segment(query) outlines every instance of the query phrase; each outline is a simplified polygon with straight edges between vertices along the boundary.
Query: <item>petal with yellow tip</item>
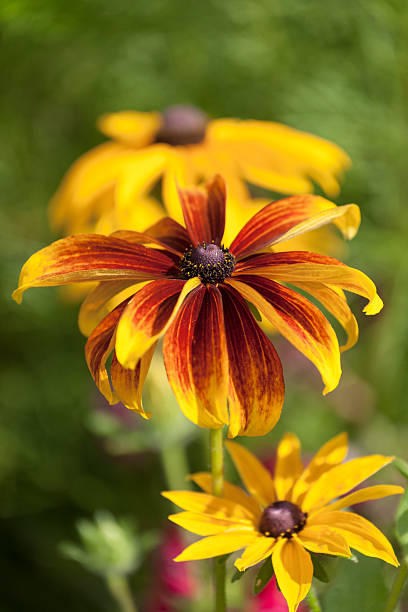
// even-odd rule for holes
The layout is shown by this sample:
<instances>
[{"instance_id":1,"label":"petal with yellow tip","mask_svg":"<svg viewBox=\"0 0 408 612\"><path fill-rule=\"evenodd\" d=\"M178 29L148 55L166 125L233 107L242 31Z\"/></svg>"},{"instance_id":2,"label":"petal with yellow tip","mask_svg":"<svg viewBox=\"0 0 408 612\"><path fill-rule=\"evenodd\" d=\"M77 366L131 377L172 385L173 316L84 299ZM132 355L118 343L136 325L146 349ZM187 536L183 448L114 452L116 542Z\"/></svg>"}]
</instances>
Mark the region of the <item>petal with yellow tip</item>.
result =
<instances>
[{"instance_id":1,"label":"petal with yellow tip","mask_svg":"<svg viewBox=\"0 0 408 612\"><path fill-rule=\"evenodd\" d=\"M112 386L118 399L128 408L136 412L146 419L150 418L150 413L146 413L143 407L142 398L143 387L150 365L154 351L155 345L152 345L136 364L133 369L126 369L119 363L116 357L116 352L113 356L110 370Z\"/></svg>"},{"instance_id":2,"label":"petal with yellow tip","mask_svg":"<svg viewBox=\"0 0 408 612\"><path fill-rule=\"evenodd\" d=\"M257 501L261 507L266 507L275 501L275 493L273 480L269 472L257 458L257 457L243 446L234 442L226 441L225 445L229 452L237 470L244 484L248 491Z\"/></svg>"},{"instance_id":3,"label":"petal with yellow tip","mask_svg":"<svg viewBox=\"0 0 408 612\"><path fill-rule=\"evenodd\" d=\"M290 539L281 539L273 549L272 558L272 562L278 584L280 589L288 604L289 612L296 612L299 604L306 596L310 588L313 576L313 566L310 555L295 538Z\"/></svg>"}]
</instances>

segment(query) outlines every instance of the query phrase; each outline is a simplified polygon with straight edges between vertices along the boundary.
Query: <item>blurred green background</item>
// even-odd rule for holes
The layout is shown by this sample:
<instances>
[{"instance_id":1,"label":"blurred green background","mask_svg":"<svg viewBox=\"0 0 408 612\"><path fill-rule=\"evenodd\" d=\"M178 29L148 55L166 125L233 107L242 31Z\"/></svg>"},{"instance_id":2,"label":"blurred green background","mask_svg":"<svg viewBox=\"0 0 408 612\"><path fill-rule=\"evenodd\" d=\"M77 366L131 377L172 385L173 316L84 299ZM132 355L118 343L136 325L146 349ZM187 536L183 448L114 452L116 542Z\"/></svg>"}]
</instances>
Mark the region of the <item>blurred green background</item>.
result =
<instances>
[{"instance_id":1,"label":"blurred green background","mask_svg":"<svg viewBox=\"0 0 408 612\"><path fill-rule=\"evenodd\" d=\"M116 0L72 0L67 4L54 0L4 0L0 5L1 55L0 228L0 273L2 342L0 436L0 611L31 610L116 610L101 581L61 555L57 545L63 540L75 539L75 520L102 508L137 520L140 530L162 529L170 506L157 495L166 486L165 469L181 487L180 474L171 452L172 444L185 445L191 469L204 469L206 458L203 436L181 416L169 429L162 414L155 424L143 423L130 413L114 417L100 405L83 357L84 341L76 327L77 306L62 303L55 288L29 292L20 308L9 298L26 257L55 238L48 227L47 204L66 169L77 156L103 140L94 125L98 114L127 109L160 110L173 103L193 103L215 117L237 117L276 120L330 139L342 146L354 160L337 203L358 202L363 212L363 224L347 253L347 262L366 271L375 281L386 304L382 313L370 320L361 313L362 300L353 300L361 331L359 344L343 357L343 377L338 389L323 399L319 378L305 360L278 339L288 390L282 421L269 436L249 443L265 456L272 454L276 442L286 430L295 430L309 453L341 429L350 432L353 453L393 453L407 457L408 277L408 5L405 0L327 0L229 0L198 2L183 0ZM154 581L155 573L148 558L131 582L138 602L143 602L146 583ZM374 517L391 537L394 504L380 503ZM380 481L399 481L391 467ZM163 461L158 451L163 444L169 451ZM356 565L354 577L362 575L364 563ZM170 398L170 410L178 411Z\"/></svg>"}]
</instances>

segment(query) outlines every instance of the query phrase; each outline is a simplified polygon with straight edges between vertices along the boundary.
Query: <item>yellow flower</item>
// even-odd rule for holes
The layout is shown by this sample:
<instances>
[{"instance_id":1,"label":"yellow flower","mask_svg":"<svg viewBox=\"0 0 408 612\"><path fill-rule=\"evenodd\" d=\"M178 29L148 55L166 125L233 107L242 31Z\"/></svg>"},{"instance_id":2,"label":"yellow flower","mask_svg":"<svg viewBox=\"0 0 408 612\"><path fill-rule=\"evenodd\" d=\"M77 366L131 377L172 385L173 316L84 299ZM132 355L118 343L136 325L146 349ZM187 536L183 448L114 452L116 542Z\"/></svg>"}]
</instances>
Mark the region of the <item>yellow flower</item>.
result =
<instances>
[{"instance_id":1,"label":"yellow flower","mask_svg":"<svg viewBox=\"0 0 408 612\"><path fill-rule=\"evenodd\" d=\"M301 462L299 438L292 434L286 434L278 445L274 478L253 454L237 443L225 442L249 495L240 488L227 482L224 486L224 495L220 498L211 495L211 474L203 472L190 476L206 493L182 491L164 492L165 496L185 511L168 517L171 521L194 533L205 537L185 549L175 560L184 561L210 558L245 549L235 564L240 572L270 556L278 584L289 606L289 612L294 612L309 591L313 575L313 566L309 552L349 557L351 548L370 557L377 557L395 566L398 562L391 545L382 533L368 520L354 513L343 511L349 506L365 501L403 493L402 487L390 485L374 485L343 496L367 478L392 461L393 457L374 455L358 458L342 463L347 451L347 436L343 433L326 443L305 468Z\"/></svg>"},{"instance_id":2,"label":"yellow flower","mask_svg":"<svg viewBox=\"0 0 408 612\"><path fill-rule=\"evenodd\" d=\"M251 216L261 207L252 204L246 181L283 194L300 194L313 191L313 182L317 183L330 196L337 195L339 188L337 179L349 164L349 158L340 148L328 141L277 123L248 120L224 119L210 120L202 111L190 106L174 106L166 109L162 114L127 111L102 116L98 126L111 140L91 150L78 159L68 172L53 199L51 213L53 226L67 234L95 232L107 234L117 229L132 229L141 232L167 213L178 221L182 221L182 213L176 188L193 185L210 178L216 173L223 174L229 187L229 215L227 219L228 239L232 238L247 219L244 215ZM166 211L150 196L151 188L162 179L162 198Z\"/></svg>"}]
</instances>

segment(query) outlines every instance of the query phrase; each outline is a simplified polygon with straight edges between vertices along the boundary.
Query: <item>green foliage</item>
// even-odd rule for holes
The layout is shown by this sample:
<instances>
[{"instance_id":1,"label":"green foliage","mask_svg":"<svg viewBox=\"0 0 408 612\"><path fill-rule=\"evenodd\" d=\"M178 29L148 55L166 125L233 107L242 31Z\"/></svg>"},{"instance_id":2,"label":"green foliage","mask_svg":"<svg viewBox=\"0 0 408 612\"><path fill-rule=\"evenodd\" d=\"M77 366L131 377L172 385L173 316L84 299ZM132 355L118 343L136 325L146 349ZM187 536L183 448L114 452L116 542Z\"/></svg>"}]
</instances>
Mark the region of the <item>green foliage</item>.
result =
<instances>
[{"instance_id":1,"label":"green foliage","mask_svg":"<svg viewBox=\"0 0 408 612\"><path fill-rule=\"evenodd\" d=\"M268 583L273 576L274 572L272 564L271 557L268 557L262 564L256 575L253 588L254 594L256 595L261 592Z\"/></svg>"}]
</instances>

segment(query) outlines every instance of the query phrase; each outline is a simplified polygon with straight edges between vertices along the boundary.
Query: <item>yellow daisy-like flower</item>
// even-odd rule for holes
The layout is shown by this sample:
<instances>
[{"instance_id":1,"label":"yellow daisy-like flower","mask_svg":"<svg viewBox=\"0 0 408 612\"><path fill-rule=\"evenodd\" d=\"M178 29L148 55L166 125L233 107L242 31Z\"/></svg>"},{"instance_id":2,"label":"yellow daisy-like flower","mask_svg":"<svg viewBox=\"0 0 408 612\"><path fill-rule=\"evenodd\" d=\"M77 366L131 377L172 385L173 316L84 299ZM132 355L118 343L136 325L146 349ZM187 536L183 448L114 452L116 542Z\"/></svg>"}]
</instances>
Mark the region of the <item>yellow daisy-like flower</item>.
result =
<instances>
[{"instance_id":1,"label":"yellow daisy-like flower","mask_svg":"<svg viewBox=\"0 0 408 612\"><path fill-rule=\"evenodd\" d=\"M228 119L211 120L201 111L191 106L172 106L160 114L126 111L102 116L98 126L111 140L91 150L78 159L69 170L52 201L51 214L54 226L66 234L95 232L107 234L121 228L142 231L167 213L179 222L183 219L176 186L190 186L211 178L215 173L222 173L229 186L229 217L226 223L232 238L247 219L249 208L251 217L261 206L252 205L246 181L283 194L301 194L313 191L313 181L332 197L339 191L338 178L350 162L344 151L331 142L277 123L263 121ZM162 179L162 198L166 211L150 194L152 187Z\"/></svg>"},{"instance_id":2,"label":"yellow daisy-like flower","mask_svg":"<svg viewBox=\"0 0 408 612\"><path fill-rule=\"evenodd\" d=\"M343 462L347 451L347 436L343 433L326 443L305 468L302 463L298 437L287 433L279 443L274 477L251 452L233 441L225 443L249 494L226 481L223 498L212 496L211 474L202 472L191 477L206 493L182 491L164 492L164 496L183 509L181 513L170 515L169 519L191 532L205 537L185 549L175 560L186 561L211 558L245 549L235 564L239 571L243 571L270 556L278 584L288 604L289 612L294 612L309 591L313 575L313 566L309 552L349 557L351 548L370 557L377 557L397 567L398 563L391 545L382 533L368 520L354 513L344 511L349 505L403 493L402 487L391 485L375 485L344 495L394 459L376 454Z\"/></svg>"}]
</instances>

